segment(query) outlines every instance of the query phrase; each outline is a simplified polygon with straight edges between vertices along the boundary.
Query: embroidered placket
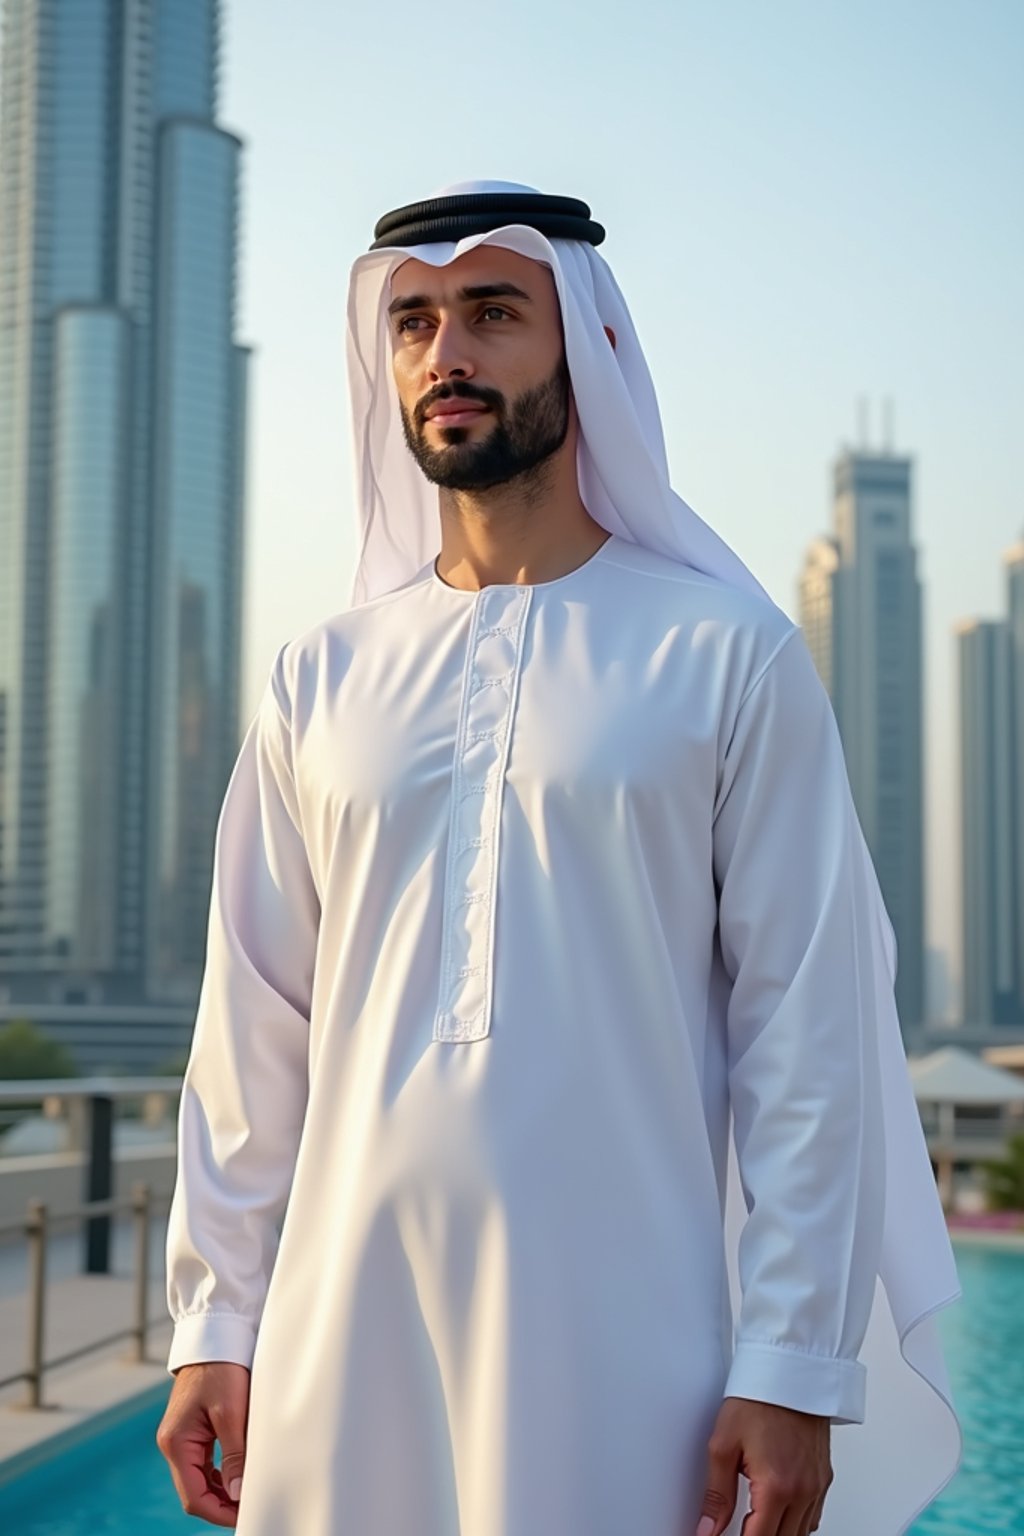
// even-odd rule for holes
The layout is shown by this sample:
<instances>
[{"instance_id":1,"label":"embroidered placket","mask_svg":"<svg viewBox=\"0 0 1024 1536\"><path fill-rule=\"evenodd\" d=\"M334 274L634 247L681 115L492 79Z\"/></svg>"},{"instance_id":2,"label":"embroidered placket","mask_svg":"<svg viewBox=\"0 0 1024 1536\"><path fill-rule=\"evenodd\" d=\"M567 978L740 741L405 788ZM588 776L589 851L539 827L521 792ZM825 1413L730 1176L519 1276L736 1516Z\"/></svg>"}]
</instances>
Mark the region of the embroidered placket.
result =
<instances>
[{"instance_id":1,"label":"embroidered placket","mask_svg":"<svg viewBox=\"0 0 1024 1536\"><path fill-rule=\"evenodd\" d=\"M433 1041L466 1042L486 1038L491 1023L495 906L502 798L531 588L515 586L495 586L483 588L476 600L470 635L454 754L451 809L444 893L440 990L433 1032Z\"/></svg>"}]
</instances>

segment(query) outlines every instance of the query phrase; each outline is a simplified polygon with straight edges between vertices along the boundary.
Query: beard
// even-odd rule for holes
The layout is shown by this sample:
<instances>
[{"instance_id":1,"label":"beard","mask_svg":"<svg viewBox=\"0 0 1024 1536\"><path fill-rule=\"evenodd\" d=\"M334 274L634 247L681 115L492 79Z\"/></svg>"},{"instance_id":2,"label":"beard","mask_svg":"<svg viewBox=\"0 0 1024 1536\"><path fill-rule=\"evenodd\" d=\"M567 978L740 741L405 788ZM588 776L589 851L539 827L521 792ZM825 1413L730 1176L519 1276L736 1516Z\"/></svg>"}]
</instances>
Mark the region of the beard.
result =
<instances>
[{"instance_id":1,"label":"beard","mask_svg":"<svg viewBox=\"0 0 1024 1536\"><path fill-rule=\"evenodd\" d=\"M555 370L546 380L521 392L509 406L501 392L456 381L434 390L417 405L412 417L400 403L401 418L406 445L429 482L453 491L482 491L534 472L561 448L568 434L571 382L564 351ZM426 410L438 400L454 397L482 402L496 418L494 427L481 441L471 443L469 427L442 428L446 444L434 449L425 441Z\"/></svg>"}]
</instances>

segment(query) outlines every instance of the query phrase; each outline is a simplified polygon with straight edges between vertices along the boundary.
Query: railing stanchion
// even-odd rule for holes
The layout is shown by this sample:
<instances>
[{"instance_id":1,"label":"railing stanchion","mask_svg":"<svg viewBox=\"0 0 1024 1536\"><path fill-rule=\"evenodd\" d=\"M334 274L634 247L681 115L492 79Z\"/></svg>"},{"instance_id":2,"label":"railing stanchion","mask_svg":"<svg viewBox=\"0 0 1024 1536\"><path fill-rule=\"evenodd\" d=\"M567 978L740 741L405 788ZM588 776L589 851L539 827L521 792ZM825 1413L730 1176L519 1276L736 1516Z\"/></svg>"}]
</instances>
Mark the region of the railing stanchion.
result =
<instances>
[{"instance_id":1,"label":"railing stanchion","mask_svg":"<svg viewBox=\"0 0 1024 1536\"><path fill-rule=\"evenodd\" d=\"M113 1194L113 1096L105 1093L92 1093L89 1099L89 1142L85 1189L87 1202L108 1200ZM89 1217L86 1222L83 1273L110 1273L110 1246L111 1220L108 1214Z\"/></svg>"},{"instance_id":2,"label":"railing stanchion","mask_svg":"<svg viewBox=\"0 0 1024 1536\"><path fill-rule=\"evenodd\" d=\"M136 1278L135 1297L134 1358L138 1363L146 1360L147 1324L149 1281L150 1190L146 1183L136 1183L133 1188L133 1206L135 1217L135 1274Z\"/></svg>"},{"instance_id":3,"label":"railing stanchion","mask_svg":"<svg viewBox=\"0 0 1024 1536\"><path fill-rule=\"evenodd\" d=\"M29 1202L26 1224L29 1252L29 1280L28 1297L29 1305L28 1340L27 1407L39 1409L42 1405L43 1365L45 1316L46 1231L47 1208L44 1202L32 1198Z\"/></svg>"}]
</instances>

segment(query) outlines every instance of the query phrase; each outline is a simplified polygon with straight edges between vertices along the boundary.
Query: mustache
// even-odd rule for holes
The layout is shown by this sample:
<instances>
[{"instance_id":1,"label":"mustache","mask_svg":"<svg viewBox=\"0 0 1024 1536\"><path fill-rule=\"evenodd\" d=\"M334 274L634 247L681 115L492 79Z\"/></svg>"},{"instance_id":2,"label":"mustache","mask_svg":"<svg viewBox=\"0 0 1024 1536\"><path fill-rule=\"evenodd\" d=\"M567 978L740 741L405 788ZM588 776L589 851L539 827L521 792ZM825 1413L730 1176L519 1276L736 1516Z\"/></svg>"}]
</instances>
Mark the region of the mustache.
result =
<instances>
[{"instance_id":1,"label":"mustache","mask_svg":"<svg viewBox=\"0 0 1024 1536\"><path fill-rule=\"evenodd\" d=\"M426 413L437 401L455 398L474 400L486 406L497 413L501 412L505 404L504 397L499 391L475 386L458 380L437 387L431 391L418 402L415 409L415 421L418 428L422 428L426 419Z\"/></svg>"}]
</instances>

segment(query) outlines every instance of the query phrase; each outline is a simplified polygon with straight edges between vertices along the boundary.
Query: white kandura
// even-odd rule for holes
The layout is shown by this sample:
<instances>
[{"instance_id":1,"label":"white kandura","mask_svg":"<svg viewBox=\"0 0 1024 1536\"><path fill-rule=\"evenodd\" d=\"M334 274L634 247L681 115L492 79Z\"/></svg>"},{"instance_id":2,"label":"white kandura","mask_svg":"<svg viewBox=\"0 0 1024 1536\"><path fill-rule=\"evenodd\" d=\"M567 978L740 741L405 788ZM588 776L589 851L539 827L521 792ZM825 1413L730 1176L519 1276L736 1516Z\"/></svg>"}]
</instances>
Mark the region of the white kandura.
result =
<instances>
[{"instance_id":1,"label":"white kandura","mask_svg":"<svg viewBox=\"0 0 1024 1536\"><path fill-rule=\"evenodd\" d=\"M179 1117L179 1167L168 1233L168 1300L176 1326L167 1368L214 1358L252 1364L248 1449L237 1531L246 1536L693 1536L704 1490L707 1441L723 1394L761 1399L832 1417L834 1469L821 1536L899 1536L956 1469L961 1444L933 1315L960 1291L906 1066L893 994L894 940L853 805L834 716L800 631L669 485L654 392L622 297L597 251L515 226L458 242L368 253L352 269L349 352L364 537L352 606L283 646L231 777L217 831L207 962ZM402 443L382 311L392 269L409 255L441 265L485 240L550 263L558 286L581 428L580 487L589 511L611 536L575 570L551 582L457 590L436 574L437 498Z\"/></svg>"}]
</instances>

